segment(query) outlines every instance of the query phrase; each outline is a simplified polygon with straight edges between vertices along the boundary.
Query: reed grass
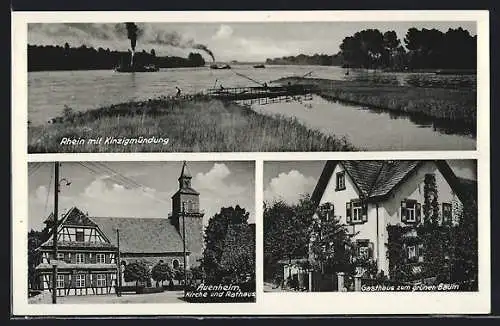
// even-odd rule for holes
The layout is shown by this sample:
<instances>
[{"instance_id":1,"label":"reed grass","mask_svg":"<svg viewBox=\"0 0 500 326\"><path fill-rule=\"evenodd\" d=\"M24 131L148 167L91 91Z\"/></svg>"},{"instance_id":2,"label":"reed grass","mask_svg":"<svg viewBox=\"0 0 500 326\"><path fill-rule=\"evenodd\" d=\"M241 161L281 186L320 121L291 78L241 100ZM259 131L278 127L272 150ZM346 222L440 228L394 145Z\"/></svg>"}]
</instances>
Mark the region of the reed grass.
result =
<instances>
[{"instance_id":1,"label":"reed grass","mask_svg":"<svg viewBox=\"0 0 500 326\"><path fill-rule=\"evenodd\" d=\"M291 77L278 80L277 82L284 84L289 82L293 84L308 84L315 88L318 95L330 100L336 100L353 104L400 112L422 114L434 118L445 120L454 121L472 126L476 126L477 116L476 91L471 89L430 88L392 85L374 85L367 82L345 81L340 81L321 79Z\"/></svg>"},{"instance_id":2,"label":"reed grass","mask_svg":"<svg viewBox=\"0 0 500 326\"><path fill-rule=\"evenodd\" d=\"M77 112L67 109L64 115L55 119L56 123L45 125L28 127L28 153L79 152L251 152L312 151L345 151L356 150L345 137L337 138L308 128L295 119L277 115L273 116L264 115L235 104L211 99L201 96L197 96L187 99L171 99L163 98L145 101L123 103L84 112ZM168 144L131 144L127 145L105 144L60 145L62 137L87 140L110 136L132 138L147 137L169 138Z\"/></svg>"}]
</instances>

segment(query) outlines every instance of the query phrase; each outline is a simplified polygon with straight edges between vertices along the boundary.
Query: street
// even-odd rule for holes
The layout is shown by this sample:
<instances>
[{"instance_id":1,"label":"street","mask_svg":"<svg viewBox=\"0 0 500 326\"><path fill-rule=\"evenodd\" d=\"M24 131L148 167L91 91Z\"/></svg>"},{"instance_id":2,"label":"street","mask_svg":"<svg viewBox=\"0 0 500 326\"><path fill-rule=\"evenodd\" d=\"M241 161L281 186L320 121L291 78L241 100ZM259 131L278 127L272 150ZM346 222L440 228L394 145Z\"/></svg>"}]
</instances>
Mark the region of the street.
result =
<instances>
[{"instance_id":1,"label":"street","mask_svg":"<svg viewBox=\"0 0 500 326\"><path fill-rule=\"evenodd\" d=\"M121 303L119 304L128 303L183 303L183 291L166 291L161 293L141 294L123 294L120 298L115 294L97 295L75 296L66 296L57 298L57 304L76 304L80 303L87 304L97 304ZM29 300L30 303L39 304L52 304L52 299L50 293L46 293L40 300Z\"/></svg>"}]
</instances>

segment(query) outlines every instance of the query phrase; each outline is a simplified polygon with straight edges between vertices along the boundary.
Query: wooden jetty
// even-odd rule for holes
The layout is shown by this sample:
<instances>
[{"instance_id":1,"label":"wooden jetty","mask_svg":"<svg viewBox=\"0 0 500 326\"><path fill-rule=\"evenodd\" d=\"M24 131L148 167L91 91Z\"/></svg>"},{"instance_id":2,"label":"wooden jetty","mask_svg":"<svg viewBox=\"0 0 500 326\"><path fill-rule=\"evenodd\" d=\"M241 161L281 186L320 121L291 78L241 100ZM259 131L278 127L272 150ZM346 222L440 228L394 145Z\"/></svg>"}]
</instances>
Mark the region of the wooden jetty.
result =
<instances>
[{"instance_id":1,"label":"wooden jetty","mask_svg":"<svg viewBox=\"0 0 500 326\"><path fill-rule=\"evenodd\" d=\"M291 85L287 86L275 86L271 87L267 86L253 87L218 88L212 88L207 90L206 94L211 97L217 99L228 101L255 100L257 102L261 103L260 99L267 99L271 100L274 99L274 102L288 99L297 96L307 95L312 96L312 88L305 85Z\"/></svg>"}]
</instances>

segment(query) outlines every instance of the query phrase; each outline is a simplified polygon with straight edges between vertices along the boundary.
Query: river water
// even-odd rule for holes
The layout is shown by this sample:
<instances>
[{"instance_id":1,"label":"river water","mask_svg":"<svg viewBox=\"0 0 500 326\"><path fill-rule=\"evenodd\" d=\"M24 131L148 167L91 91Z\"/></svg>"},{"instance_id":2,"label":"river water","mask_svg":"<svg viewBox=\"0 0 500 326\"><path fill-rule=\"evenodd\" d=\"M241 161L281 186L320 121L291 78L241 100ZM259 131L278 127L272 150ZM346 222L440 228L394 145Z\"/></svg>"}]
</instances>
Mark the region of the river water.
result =
<instances>
[{"instance_id":1,"label":"river water","mask_svg":"<svg viewBox=\"0 0 500 326\"><path fill-rule=\"evenodd\" d=\"M249 65L233 65L231 70L212 70L207 67L189 68L163 69L158 72L142 73L118 73L111 70L28 72L28 120L33 124L43 124L52 118L60 115L66 105L76 111L86 110L123 102L175 95L177 85L185 93L202 92L208 88L221 85L228 87L256 86L256 83L237 74L242 74L256 81L269 83L282 77L301 76L311 72L310 77L338 80L362 80L377 84L411 85L417 87L453 87L476 88L476 76L464 76L406 73L385 73L362 70L351 70L348 76L341 67L317 66L278 66L270 65L263 69L257 69ZM348 136L354 145L369 149L407 149L411 150L432 149L475 149L475 138L440 129L428 123L424 124L415 123L414 119L402 116L395 119L393 114L377 112L359 107L330 102L314 97L311 103L312 109L305 109L303 105L298 103L274 104L255 109L266 113L291 115L313 128Z\"/></svg>"},{"instance_id":2,"label":"river water","mask_svg":"<svg viewBox=\"0 0 500 326\"><path fill-rule=\"evenodd\" d=\"M275 103L256 105L251 105L254 110L264 114L294 117L309 127L331 135L344 136L356 147L363 150L475 150L475 138L469 135L461 135L459 131L453 130L453 126L437 124L427 118L394 113L357 106L353 106L326 100L318 96L312 96L312 99L304 99L300 101L293 101L286 103Z\"/></svg>"}]
</instances>

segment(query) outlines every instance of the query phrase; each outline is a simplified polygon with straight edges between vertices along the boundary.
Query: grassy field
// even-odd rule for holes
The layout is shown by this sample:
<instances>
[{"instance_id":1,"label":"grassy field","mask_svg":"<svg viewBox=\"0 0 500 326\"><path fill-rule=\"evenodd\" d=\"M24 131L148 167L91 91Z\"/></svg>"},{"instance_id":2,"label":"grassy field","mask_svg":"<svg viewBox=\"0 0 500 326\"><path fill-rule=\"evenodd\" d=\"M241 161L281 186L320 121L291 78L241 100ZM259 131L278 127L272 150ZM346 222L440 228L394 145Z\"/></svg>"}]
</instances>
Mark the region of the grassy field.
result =
<instances>
[{"instance_id":1,"label":"grassy field","mask_svg":"<svg viewBox=\"0 0 500 326\"><path fill-rule=\"evenodd\" d=\"M463 89L458 90L454 89L416 87L388 85L374 85L366 82L344 81L337 81L324 79L304 78L291 77L278 80L279 83L306 84L312 85L317 88L317 93L326 99L343 101L348 103L400 112L421 114L438 119L447 120L472 126L476 125L477 114L476 91Z\"/></svg>"},{"instance_id":2,"label":"grassy field","mask_svg":"<svg viewBox=\"0 0 500 326\"><path fill-rule=\"evenodd\" d=\"M39 126L28 126L28 153L75 152L208 152L325 151L356 150L346 139L329 136L307 128L295 119L278 116L261 115L249 109L230 103L225 103L200 96L187 99L156 99L147 101L123 103L84 112L74 112L70 109L66 109L63 115L55 119L55 123ZM145 138L152 137L168 139L168 143L146 144L105 144L105 139L112 136L119 138ZM62 138L83 140L76 145L61 145ZM89 144L88 139L97 139L103 137L101 144Z\"/></svg>"}]
</instances>

